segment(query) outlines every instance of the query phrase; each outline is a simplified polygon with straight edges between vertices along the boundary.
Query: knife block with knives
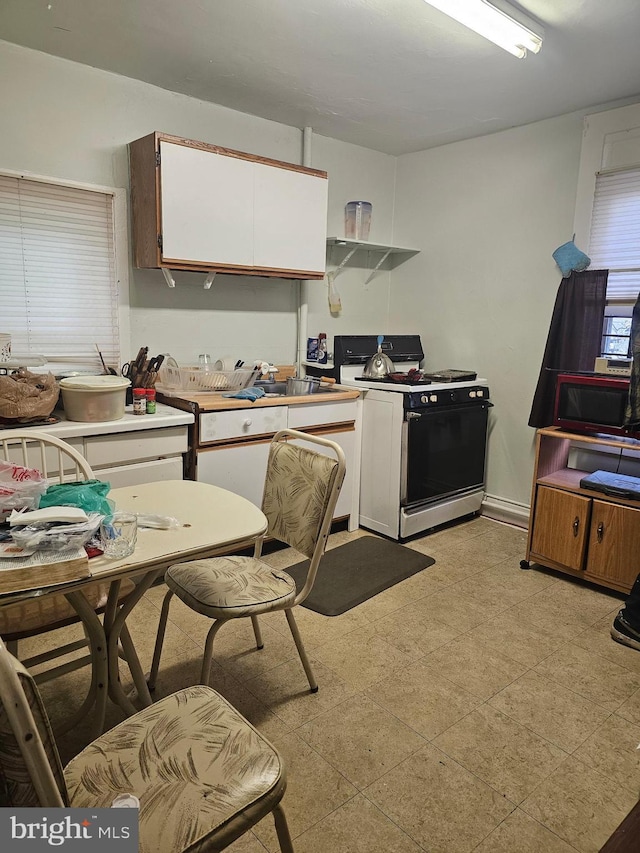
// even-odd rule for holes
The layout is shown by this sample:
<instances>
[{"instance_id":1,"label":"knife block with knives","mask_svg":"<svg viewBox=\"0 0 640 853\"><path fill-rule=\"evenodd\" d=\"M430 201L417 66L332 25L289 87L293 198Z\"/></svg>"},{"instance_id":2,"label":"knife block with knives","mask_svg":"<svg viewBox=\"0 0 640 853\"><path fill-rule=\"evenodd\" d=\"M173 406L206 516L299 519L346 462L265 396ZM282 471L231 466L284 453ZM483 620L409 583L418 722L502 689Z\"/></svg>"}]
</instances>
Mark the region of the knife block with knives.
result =
<instances>
[{"instance_id":1,"label":"knife block with knives","mask_svg":"<svg viewBox=\"0 0 640 853\"><path fill-rule=\"evenodd\" d=\"M132 388L154 388L157 378L158 372L164 360L165 356L161 354L155 357L148 359L148 347L141 347L135 359L124 365L122 373L124 377L130 380Z\"/></svg>"}]
</instances>

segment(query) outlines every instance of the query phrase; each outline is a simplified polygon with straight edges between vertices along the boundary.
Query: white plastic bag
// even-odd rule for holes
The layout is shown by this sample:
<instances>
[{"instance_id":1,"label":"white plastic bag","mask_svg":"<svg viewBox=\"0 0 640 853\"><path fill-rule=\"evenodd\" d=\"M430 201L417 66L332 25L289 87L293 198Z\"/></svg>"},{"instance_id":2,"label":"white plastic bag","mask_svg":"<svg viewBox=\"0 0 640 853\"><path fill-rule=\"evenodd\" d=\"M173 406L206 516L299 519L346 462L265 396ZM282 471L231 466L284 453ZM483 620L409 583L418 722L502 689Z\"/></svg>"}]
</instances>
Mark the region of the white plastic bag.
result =
<instances>
[{"instance_id":1,"label":"white plastic bag","mask_svg":"<svg viewBox=\"0 0 640 853\"><path fill-rule=\"evenodd\" d=\"M61 551L81 548L90 540L97 530L103 517L100 513L88 513L85 520L75 523L58 523L52 522L36 523L18 528L14 527L11 532L13 541L21 547L50 551Z\"/></svg>"},{"instance_id":2,"label":"white plastic bag","mask_svg":"<svg viewBox=\"0 0 640 853\"><path fill-rule=\"evenodd\" d=\"M40 498L47 490L49 484L38 469L28 468L12 463L0 460L0 523L15 509L34 509L38 507Z\"/></svg>"}]
</instances>

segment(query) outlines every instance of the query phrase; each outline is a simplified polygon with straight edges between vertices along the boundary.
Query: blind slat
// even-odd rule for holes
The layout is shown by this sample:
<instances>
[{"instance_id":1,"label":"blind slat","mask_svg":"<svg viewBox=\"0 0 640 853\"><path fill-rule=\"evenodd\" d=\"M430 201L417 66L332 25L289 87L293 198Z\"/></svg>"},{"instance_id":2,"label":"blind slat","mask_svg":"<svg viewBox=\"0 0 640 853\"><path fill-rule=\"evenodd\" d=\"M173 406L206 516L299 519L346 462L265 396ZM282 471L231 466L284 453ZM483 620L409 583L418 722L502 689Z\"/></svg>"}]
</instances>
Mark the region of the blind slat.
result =
<instances>
[{"instance_id":1,"label":"blind slat","mask_svg":"<svg viewBox=\"0 0 640 853\"><path fill-rule=\"evenodd\" d=\"M591 226L589 253L592 268L608 268L607 299L621 301L635 302L640 292L640 209L640 168L636 168L597 175Z\"/></svg>"},{"instance_id":2,"label":"blind slat","mask_svg":"<svg viewBox=\"0 0 640 853\"><path fill-rule=\"evenodd\" d=\"M12 351L22 354L35 353L51 356L71 354L94 358L96 342L108 361L119 363L118 292L115 271L113 213L113 197L107 193L0 175L0 286L2 290L2 331L12 334Z\"/></svg>"}]
</instances>

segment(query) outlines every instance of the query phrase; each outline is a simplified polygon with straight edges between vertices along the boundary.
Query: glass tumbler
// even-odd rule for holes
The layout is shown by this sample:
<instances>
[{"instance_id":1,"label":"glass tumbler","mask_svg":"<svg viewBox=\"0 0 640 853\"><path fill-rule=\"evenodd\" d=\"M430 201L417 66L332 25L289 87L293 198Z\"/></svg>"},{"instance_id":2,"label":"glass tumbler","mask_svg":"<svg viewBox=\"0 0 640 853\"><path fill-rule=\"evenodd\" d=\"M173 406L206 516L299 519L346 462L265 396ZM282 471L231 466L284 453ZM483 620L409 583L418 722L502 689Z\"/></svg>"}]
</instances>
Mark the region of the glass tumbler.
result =
<instances>
[{"instance_id":1,"label":"glass tumbler","mask_svg":"<svg viewBox=\"0 0 640 853\"><path fill-rule=\"evenodd\" d=\"M111 558L123 558L132 554L135 549L137 538L137 518L135 514L123 511L118 511L103 518L100 528L101 545L105 556Z\"/></svg>"},{"instance_id":2,"label":"glass tumbler","mask_svg":"<svg viewBox=\"0 0 640 853\"><path fill-rule=\"evenodd\" d=\"M372 204L365 201L352 201L347 203L345 210L345 235L347 239L364 240L368 240L370 228L372 209Z\"/></svg>"}]
</instances>

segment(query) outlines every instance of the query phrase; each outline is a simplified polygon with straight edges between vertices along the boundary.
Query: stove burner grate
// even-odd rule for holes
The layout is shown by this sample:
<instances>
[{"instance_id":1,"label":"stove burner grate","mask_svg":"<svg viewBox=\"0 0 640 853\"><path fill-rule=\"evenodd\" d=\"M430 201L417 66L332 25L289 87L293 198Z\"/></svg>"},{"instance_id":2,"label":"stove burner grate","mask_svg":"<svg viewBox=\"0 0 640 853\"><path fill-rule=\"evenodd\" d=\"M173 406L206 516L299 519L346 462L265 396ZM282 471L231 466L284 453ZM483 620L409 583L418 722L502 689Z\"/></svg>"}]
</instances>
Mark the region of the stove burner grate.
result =
<instances>
[{"instance_id":1,"label":"stove burner grate","mask_svg":"<svg viewBox=\"0 0 640 853\"><path fill-rule=\"evenodd\" d=\"M423 377L431 382L449 383L456 382L475 381L477 378L477 373L470 371L449 369L430 373L425 373Z\"/></svg>"},{"instance_id":2,"label":"stove burner grate","mask_svg":"<svg viewBox=\"0 0 640 853\"><path fill-rule=\"evenodd\" d=\"M411 378L396 378L392 375L387 375L389 376L376 378L369 378L362 376L354 377L355 381L360 381L372 383L379 383L405 385L426 385L430 384L430 380L423 377L413 379Z\"/></svg>"}]
</instances>

